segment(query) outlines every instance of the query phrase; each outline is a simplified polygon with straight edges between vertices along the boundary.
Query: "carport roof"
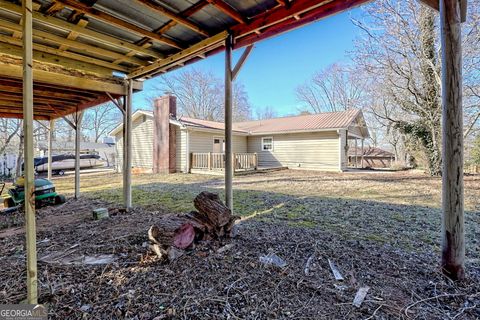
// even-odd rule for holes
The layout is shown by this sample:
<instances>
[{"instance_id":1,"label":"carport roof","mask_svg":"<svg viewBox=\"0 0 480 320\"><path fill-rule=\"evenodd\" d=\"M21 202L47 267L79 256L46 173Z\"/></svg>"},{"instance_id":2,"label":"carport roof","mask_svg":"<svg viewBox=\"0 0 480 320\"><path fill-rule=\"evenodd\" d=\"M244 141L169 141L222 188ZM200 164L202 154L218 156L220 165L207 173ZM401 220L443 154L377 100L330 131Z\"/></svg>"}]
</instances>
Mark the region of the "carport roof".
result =
<instances>
[{"instance_id":1,"label":"carport roof","mask_svg":"<svg viewBox=\"0 0 480 320\"><path fill-rule=\"evenodd\" d=\"M125 79L143 80L205 58L224 49L224 41L230 31L234 37L234 47L239 48L337 13L369 1L363 0L153 0L36 0L33 13L34 61L34 115L36 119L50 119L81 110L123 95L125 91ZM22 117L22 106L21 83L22 31L21 23L22 9L17 0L0 0L0 117ZM141 81L134 85L137 90L141 89Z\"/></svg>"}]
</instances>

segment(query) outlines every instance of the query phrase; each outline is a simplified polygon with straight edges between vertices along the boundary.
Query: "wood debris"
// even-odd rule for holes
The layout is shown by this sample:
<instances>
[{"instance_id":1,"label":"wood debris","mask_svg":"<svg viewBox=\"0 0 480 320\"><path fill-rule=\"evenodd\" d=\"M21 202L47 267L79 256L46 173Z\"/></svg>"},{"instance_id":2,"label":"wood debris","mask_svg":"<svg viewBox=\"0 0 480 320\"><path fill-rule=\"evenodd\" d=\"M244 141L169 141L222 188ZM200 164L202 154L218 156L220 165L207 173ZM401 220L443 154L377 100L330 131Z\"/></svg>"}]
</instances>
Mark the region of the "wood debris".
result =
<instances>
[{"instance_id":1,"label":"wood debris","mask_svg":"<svg viewBox=\"0 0 480 320\"><path fill-rule=\"evenodd\" d=\"M328 262L331 270L334 276L337 281L343 281L344 279L334 262L329 259L328 258Z\"/></svg>"},{"instance_id":2,"label":"wood debris","mask_svg":"<svg viewBox=\"0 0 480 320\"><path fill-rule=\"evenodd\" d=\"M360 307L364 300L370 288L371 287L366 286L365 287L361 287L357 292L353 301L353 305L358 308Z\"/></svg>"}]
</instances>

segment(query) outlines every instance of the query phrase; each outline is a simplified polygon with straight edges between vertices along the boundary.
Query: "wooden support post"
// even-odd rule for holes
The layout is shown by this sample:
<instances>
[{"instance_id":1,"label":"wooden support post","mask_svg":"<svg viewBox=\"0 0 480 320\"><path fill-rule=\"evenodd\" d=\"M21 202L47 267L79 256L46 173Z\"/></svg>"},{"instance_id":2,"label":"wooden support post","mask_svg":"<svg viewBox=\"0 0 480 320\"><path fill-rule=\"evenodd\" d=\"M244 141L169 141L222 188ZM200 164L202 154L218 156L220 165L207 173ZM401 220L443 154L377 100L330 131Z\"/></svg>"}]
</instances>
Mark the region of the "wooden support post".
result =
<instances>
[{"instance_id":1,"label":"wooden support post","mask_svg":"<svg viewBox=\"0 0 480 320\"><path fill-rule=\"evenodd\" d=\"M48 155L47 153L48 158L47 171L47 176L48 180L51 180L52 178L52 152L53 138L53 134L54 130L55 122L54 120L50 120L49 125L48 145Z\"/></svg>"},{"instance_id":2,"label":"wooden support post","mask_svg":"<svg viewBox=\"0 0 480 320\"><path fill-rule=\"evenodd\" d=\"M363 170L364 166L364 139L361 139L361 167Z\"/></svg>"},{"instance_id":3,"label":"wooden support post","mask_svg":"<svg viewBox=\"0 0 480 320\"><path fill-rule=\"evenodd\" d=\"M124 205L127 210L132 207L132 198L131 179L132 157L132 106L133 84L133 80L128 80L127 91L125 102L125 106L124 129L125 127L124 136L124 201Z\"/></svg>"},{"instance_id":4,"label":"wooden support post","mask_svg":"<svg viewBox=\"0 0 480 320\"><path fill-rule=\"evenodd\" d=\"M254 169L257 170L258 170L258 154L256 153L254 153Z\"/></svg>"},{"instance_id":5,"label":"wooden support post","mask_svg":"<svg viewBox=\"0 0 480 320\"><path fill-rule=\"evenodd\" d=\"M355 168L357 168L358 167L357 162L358 157L357 155L358 147L357 138L355 138Z\"/></svg>"},{"instance_id":6,"label":"wooden support post","mask_svg":"<svg viewBox=\"0 0 480 320\"><path fill-rule=\"evenodd\" d=\"M23 18L22 16L23 32L23 119L24 141L24 168L25 190L25 218L27 261L27 299L29 304L37 304L38 292L37 267L36 236L34 181L34 160L33 131L33 76L32 67L33 63L32 58L33 54L32 49L32 0L24 0L22 6Z\"/></svg>"},{"instance_id":7,"label":"wooden support post","mask_svg":"<svg viewBox=\"0 0 480 320\"><path fill-rule=\"evenodd\" d=\"M228 208L233 211L233 169L232 146L232 124L233 120L232 113L233 112L232 107L233 102L232 99L232 66L231 62L232 58L233 35L230 33L225 40L225 203Z\"/></svg>"},{"instance_id":8,"label":"wooden support post","mask_svg":"<svg viewBox=\"0 0 480 320\"><path fill-rule=\"evenodd\" d=\"M79 112L77 112L75 116L75 196L74 194L75 199L78 199L80 195L80 155L81 147L80 143L81 139L81 124L83 117L83 111Z\"/></svg>"},{"instance_id":9,"label":"wooden support post","mask_svg":"<svg viewBox=\"0 0 480 320\"><path fill-rule=\"evenodd\" d=\"M464 215L463 156L463 124L462 101L462 58L461 35L461 0L440 0L440 18L442 53L442 136L443 143L442 204L443 211L442 224L442 254L441 265L446 275L455 280L462 280L465 276L464 266L465 254Z\"/></svg>"},{"instance_id":10,"label":"wooden support post","mask_svg":"<svg viewBox=\"0 0 480 320\"><path fill-rule=\"evenodd\" d=\"M211 170L212 168L212 154L210 151L208 154L208 161L207 159L208 165L208 170Z\"/></svg>"}]
</instances>

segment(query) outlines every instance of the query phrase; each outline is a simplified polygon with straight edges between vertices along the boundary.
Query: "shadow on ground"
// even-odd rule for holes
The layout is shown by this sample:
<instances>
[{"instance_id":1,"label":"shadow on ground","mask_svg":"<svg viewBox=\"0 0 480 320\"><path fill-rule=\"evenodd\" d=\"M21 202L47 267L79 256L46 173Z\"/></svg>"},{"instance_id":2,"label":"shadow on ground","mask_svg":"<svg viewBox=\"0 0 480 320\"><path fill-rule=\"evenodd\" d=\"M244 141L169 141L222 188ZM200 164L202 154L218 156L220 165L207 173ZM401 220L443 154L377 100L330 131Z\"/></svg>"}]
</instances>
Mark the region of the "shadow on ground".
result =
<instances>
[{"instance_id":1,"label":"shadow on ground","mask_svg":"<svg viewBox=\"0 0 480 320\"><path fill-rule=\"evenodd\" d=\"M39 244L39 257L53 250L66 250L73 245L79 244L78 254L113 254L118 257L117 263L105 266L63 265L40 264L41 302L48 304L53 319L91 318L182 319L220 319L231 318L254 319L273 318L318 319L401 318L441 319L445 318L474 319L480 317L478 288L480 283L479 253L480 222L478 213L466 212L467 258L468 282L456 285L444 278L438 268L440 224L440 210L427 207L390 204L371 201L337 199L309 196L294 196L281 193L241 189L234 192L234 211L243 217L240 227L240 236L232 241L234 247L221 253L216 250L225 243L203 244L171 264L163 264L152 257L145 246L146 230L166 213L193 211L193 199L200 192L206 190L223 194L221 180L192 183L153 183L138 185L133 188L133 201L138 207L129 213L98 222L91 221L89 214L93 207L121 202L121 188L83 194L80 200L70 200L64 207L40 209L38 223L49 217L49 224L39 232L38 239L49 239ZM18 234L0 240L1 253L0 303L16 303L25 297L24 235ZM289 263L285 269L263 266L258 256L273 252ZM363 286L371 287L366 300L359 309L351 305L357 290ZM345 281L334 281L327 260L335 261L344 277ZM80 215L70 222L55 223L55 216ZM306 275L305 266L310 257L312 262Z\"/></svg>"}]
</instances>

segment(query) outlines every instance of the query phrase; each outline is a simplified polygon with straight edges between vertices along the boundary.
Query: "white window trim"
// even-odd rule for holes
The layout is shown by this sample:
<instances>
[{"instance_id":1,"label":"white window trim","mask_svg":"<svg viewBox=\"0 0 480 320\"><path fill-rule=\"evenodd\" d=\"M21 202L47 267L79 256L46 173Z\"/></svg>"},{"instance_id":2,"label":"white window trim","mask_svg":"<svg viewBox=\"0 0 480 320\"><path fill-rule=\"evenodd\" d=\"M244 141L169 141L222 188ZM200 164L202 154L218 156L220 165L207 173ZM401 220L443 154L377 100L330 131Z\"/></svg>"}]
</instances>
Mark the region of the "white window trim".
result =
<instances>
[{"instance_id":1,"label":"white window trim","mask_svg":"<svg viewBox=\"0 0 480 320\"><path fill-rule=\"evenodd\" d=\"M266 137L262 137L261 140L261 151L273 151L274 149L274 141L273 136L270 136ZM271 149L269 150L265 150L264 147L265 143L264 145L264 139L271 139Z\"/></svg>"}]
</instances>

